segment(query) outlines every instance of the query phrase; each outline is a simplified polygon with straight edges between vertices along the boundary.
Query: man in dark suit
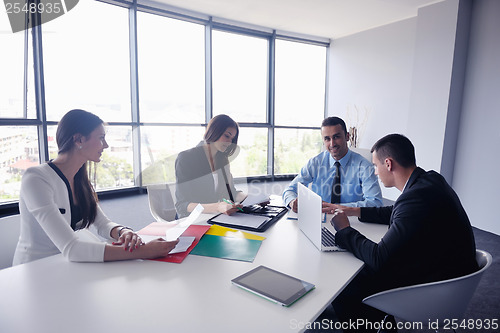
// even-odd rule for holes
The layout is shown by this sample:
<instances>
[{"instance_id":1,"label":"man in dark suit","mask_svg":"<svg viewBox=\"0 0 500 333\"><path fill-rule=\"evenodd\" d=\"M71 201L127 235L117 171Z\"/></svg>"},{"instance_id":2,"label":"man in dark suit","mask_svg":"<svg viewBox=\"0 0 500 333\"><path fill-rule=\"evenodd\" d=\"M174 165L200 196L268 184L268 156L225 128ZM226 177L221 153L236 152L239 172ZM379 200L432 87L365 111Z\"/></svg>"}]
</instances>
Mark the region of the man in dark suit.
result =
<instances>
[{"instance_id":1,"label":"man in dark suit","mask_svg":"<svg viewBox=\"0 0 500 333\"><path fill-rule=\"evenodd\" d=\"M475 257L475 241L470 223L457 195L442 176L434 171L426 171L416 166L414 147L407 137L397 134L392 134L384 137L375 143L371 151L375 172L385 187L397 187L402 193L392 207L364 207L360 208L344 207L336 212L331 222L337 231L336 236L337 244L351 252L365 263L364 268L335 300L333 305L339 321L355 321L360 318L379 323L386 314L361 303L363 298L380 291L405 286L452 278L468 274L478 269ZM390 225L387 232L379 243L373 242L351 227L347 216L357 216L360 221L385 224Z\"/></svg>"}]
</instances>

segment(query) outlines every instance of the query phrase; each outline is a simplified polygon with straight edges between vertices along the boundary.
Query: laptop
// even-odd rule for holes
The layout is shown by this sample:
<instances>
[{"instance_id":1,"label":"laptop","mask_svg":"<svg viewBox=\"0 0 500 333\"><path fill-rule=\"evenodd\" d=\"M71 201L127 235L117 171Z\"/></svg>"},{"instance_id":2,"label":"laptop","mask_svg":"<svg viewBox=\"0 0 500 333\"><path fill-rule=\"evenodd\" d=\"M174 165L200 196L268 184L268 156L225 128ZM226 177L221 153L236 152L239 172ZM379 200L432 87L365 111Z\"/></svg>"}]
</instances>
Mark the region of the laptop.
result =
<instances>
[{"instance_id":1,"label":"laptop","mask_svg":"<svg viewBox=\"0 0 500 333\"><path fill-rule=\"evenodd\" d=\"M335 236L333 232L326 227L323 223L326 219L326 214L322 213L322 201L321 197L302 184L298 182L298 198L299 202L298 215L298 222L299 228L314 245L321 251L346 251L335 244Z\"/></svg>"}]
</instances>

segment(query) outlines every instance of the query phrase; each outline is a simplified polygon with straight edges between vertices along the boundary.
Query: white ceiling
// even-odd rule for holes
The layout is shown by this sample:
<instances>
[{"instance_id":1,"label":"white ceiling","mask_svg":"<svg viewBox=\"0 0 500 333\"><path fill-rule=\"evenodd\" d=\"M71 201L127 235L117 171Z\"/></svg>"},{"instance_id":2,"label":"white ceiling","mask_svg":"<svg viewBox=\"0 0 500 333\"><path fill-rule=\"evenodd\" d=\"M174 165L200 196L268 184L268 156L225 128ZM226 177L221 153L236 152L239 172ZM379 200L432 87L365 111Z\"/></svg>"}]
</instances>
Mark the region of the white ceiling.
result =
<instances>
[{"instance_id":1,"label":"white ceiling","mask_svg":"<svg viewBox=\"0 0 500 333\"><path fill-rule=\"evenodd\" d=\"M417 15L418 8L444 0L152 0L154 1L223 19L227 19L278 30L334 39L412 17Z\"/></svg>"}]
</instances>

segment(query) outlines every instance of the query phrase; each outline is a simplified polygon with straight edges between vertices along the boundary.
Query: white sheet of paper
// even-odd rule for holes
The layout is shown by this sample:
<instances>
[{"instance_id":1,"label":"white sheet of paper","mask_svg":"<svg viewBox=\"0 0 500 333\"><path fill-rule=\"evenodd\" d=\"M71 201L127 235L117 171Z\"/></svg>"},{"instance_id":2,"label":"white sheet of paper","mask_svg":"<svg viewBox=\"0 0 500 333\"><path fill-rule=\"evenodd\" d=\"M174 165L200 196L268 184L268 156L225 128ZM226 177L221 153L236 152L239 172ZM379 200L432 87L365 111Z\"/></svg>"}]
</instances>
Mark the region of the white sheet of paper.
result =
<instances>
[{"instance_id":1,"label":"white sheet of paper","mask_svg":"<svg viewBox=\"0 0 500 333\"><path fill-rule=\"evenodd\" d=\"M265 222L270 219L269 217L256 215L244 214L236 213L232 215L221 214L211 221L229 224L239 226L244 226L248 227L257 228Z\"/></svg>"},{"instance_id":2,"label":"white sheet of paper","mask_svg":"<svg viewBox=\"0 0 500 333\"><path fill-rule=\"evenodd\" d=\"M183 252L187 251L190 246L191 246L195 239L195 237L193 236L187 236L183 237L179 237L179 242L173 250L168 253L171 254Z\"/></svg>"},{"instance_id":3,"label":"white sheet of paper","mask_svg":"<svg viewBox=\"0 0 500 333\"><path fill-rule=\"evenodd\" d=\"M189 216L180 222L174 227L166 231L166 239L167 241L171 241L175 240L192 224L196 221L203 211L204 207L200 204L198 204L195 208L190 214Z\"/></svg>"},{"instance_id":4,"label":"white sheet of paper","mask_svg":"<svg viewBox=\"0 0 500 333\"><path fill-rule=\"evenodd\" d=\"M185 237L179 237L179 242L173 250L168 253L170 254L185 252L191 246L195 239L195 237L193 236L187 236ZM146 243L147 243L153 240L160 238L160 236L144 235L140 235L141 239Z\"/></svg>"},{"instance_id":5,"label":"white sheet of paper","mask_svg":"<svg viewBox=\"0 0 500 333\"><path fill-rule=\"evenodd\" d=\"M248 196L240 203L243 204L245 206L250 206L255 204L259 204L261 203L270 201L269 195L262 193L258 194L248 194Z\"/></svg>"}]
</instances>

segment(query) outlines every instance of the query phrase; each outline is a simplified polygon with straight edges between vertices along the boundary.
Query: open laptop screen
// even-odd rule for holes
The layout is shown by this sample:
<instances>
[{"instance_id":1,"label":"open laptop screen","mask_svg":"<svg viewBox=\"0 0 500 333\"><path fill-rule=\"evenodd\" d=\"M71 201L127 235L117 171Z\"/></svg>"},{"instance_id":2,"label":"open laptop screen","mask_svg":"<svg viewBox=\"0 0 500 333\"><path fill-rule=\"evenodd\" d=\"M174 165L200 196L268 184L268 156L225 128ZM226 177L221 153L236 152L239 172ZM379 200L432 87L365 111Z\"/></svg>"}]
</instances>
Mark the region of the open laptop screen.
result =
<instances>
[{"instance_id":1,"label":"open laptop screen","mask_svg":"<svg viewBox=\"0 0 500 333\"><path fill-rule=\"evenodd\" d=\"M300 229L319 250L321 250L321 231L323 215L322 210L322 198L302 184L298 182L298 224Z\"/></svg>"}]
</instances>

